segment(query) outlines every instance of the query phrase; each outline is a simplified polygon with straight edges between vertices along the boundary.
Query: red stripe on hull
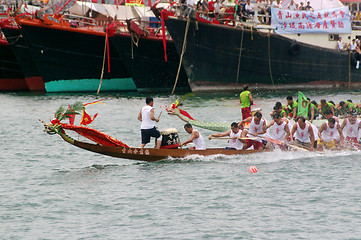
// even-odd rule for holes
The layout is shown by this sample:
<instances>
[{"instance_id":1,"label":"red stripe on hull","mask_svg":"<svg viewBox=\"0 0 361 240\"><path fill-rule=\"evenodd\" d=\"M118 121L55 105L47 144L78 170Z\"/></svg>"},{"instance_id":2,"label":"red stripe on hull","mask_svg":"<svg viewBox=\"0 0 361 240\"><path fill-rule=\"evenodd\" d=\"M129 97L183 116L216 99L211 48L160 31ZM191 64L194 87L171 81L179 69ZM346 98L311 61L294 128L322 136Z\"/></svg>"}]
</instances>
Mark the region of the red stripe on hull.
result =
<instances>
[{"instance_id":1,"label":"red stripe on hull","mask_svg":"<svg viewBox=\"0 0 361 240\"><path fill-rule=\"evenodd\" d=\"M4 91L18 90L20 91L29 90L29 89L25 80L26 79L0 79L0 91Z\"/></svg>"},{"instance_id":2,"label":"red stripe on hull","mask_svg":"<svg viewBox=\"0 0 361 240\"><path fill-rule=\"evenodd\" d=\"M28 87L30 91L45 91L45 86L42 77L38 76L33 76L35 77L26 77L25 80Z\"/></svg>"}]
</instances>

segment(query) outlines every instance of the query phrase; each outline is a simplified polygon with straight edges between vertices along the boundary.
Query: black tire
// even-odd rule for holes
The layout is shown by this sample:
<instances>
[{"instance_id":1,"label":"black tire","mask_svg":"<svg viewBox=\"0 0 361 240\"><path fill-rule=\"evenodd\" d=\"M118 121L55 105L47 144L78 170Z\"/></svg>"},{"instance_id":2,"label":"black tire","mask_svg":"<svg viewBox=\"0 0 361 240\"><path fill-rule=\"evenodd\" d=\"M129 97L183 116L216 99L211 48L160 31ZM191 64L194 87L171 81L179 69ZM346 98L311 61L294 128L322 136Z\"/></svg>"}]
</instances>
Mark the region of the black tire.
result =
<instances>
[{"instance_id":1,"label":"black tire","mask_svg":"<svg viewBox=\"0 0 361 240\"><path fill-rule=\"evenodd\" d=\"M301 48L300 44L295 41L294 42L293 41L289 47L289 51L291 55L295 55L294 56L299 54L301 50Z\"/></svg>"}]
</instances>

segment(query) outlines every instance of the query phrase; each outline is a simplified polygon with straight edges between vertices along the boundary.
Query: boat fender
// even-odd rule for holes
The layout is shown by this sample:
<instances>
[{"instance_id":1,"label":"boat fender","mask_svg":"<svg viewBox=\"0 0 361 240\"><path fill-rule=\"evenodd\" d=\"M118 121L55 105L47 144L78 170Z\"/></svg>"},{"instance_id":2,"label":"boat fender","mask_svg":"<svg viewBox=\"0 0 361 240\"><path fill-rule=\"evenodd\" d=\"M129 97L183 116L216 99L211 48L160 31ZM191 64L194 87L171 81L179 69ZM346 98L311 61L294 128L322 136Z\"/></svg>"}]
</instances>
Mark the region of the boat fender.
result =
<instances>
[{"instance_id":1,"label":"boat fender","mask_svg":"<svg viewBox=\"0 0 361 240\"><path fill-rule=\"evenodd\" d=\"M357 61L357 53L356 52L352 52L350 58L351 56L351 63L352 65L356 65Z\"/></svg>"},{"instance_id":2,"label":"boat fender","mask_svg":"<svg viewBox=\"0 0 361 240\"><path fill-rule=\"evenodd\" d=\"M289 48L289 52L290 50L291 55L298 55L300 52L301 48L300 44L295 41L294 41L290 44Z\"/></svg>"}]
</instances>

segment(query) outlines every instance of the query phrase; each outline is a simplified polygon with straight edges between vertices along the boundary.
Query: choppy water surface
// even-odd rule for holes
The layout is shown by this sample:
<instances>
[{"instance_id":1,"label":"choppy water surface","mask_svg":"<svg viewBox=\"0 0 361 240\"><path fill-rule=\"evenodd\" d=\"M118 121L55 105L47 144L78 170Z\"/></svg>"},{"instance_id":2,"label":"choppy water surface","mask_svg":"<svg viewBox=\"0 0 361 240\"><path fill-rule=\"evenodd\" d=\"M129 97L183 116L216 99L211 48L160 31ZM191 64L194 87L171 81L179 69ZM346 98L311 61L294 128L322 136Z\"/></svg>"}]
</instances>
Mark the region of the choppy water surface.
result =
<instances>
[{"instance_id":1,"label":"choppy water surface","mask_svg":"<svg viewBox=\"0 0 361 240\"><path fill-rule=\"evenodd\" d=\"M1 146L0 191L0 225L1 239L328 239L360 239L361 233L360 223L361 167L360 152L330 152L323 154L279 151L242 156L195 157L179 160L170 159L165 161L150 163L113 158L81 150L61 140L59 136L45 134L38 118L48 122L61 104L70 104L76 101L91 102L103 98L106 105L97 104L88 107L88 114L100 113L92 126L133 146L140 144L139 123L136 118L146 96L131 95L105 94L98 97L93 95L41 95L2 93L0 97L1 115L0 142ZM240 120L238 98L234 95L198 95L185 100L182 108L198 119L212 121L227 121ZM181 139L185 140L188 136L183 130L183 122L176 117L165 114L164 107L179 97L155 96L156 114L163 111L159 128L175 127L179 129ZM267 119L274 102L285 98L288 93L255 93L256 107L262 108ZM359 92L305 92L312 98L319 100L324 97L335 102L351 98L358 103L361 99ZM207 146L226 146L223 140L207 141ZM255 165L259 169L256 174L249 173L249 167ZM212 133L207 130L200 130L204 137Z\"/></svg>"}]
</instances>

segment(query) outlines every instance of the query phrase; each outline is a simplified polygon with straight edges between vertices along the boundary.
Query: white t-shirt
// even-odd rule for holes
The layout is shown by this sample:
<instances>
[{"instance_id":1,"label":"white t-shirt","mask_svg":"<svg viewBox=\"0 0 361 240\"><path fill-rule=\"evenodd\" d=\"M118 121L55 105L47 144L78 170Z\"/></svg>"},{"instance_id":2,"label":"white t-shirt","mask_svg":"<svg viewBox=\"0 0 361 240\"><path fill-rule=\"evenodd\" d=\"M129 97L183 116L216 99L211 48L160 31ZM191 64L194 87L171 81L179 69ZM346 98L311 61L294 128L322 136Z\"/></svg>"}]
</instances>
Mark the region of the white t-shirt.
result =
<instances>
[{"instance_id":1,"label":"white t-shirt","mask_svg":"<svg viewBox=\"0 0 361 240\"><path fill-rule=\"evenodd\" d=\"M310 136L308 131L311 126L310 124L306 123L306 125L304 129L301 129L301 128L297 122L296 125L297 123L297 128L295 134L295 139L299 140L300 142L309 143L310 143L310 139L309 135Z\"/></svg>"},{"instance_id":2,"label":"white t-shirt","mask_svg":"<svg viewBox=\"0 0 361 240\"><path fill-rule=\"evenodd\" d=\"M357 45L356 42L355 43L351 43L350 46L350 50L353 50L351 51L355 50Z\"/></svg>"},{"instance_id":3,"label":"white t-shirt","mask_svg":"<svg viewBox=\"0 0 361 240\"><path fill-rule=\"evenodd\" d=\"M328 122L326 122L326 126L327 128L323 131L322 131L321 135L325 142L330 142L334 140L339 138L339 134L337 129L337 125L338 123L336 122L333 128L330 128Z\"/></svg>"},{"instance_id":4,"label":"white t-shirt","mask_svg":"<svg viewBox=\"0 0 361 240\"><path fill-rule=\"evenodd\" d=\"M245 9L247 11L253 11L254 7L252 3L248 4L250 5L246 4Z\"/></svg>"},{"instance_id":5,"label":"white t-shirt","mask_svg":"<svg viewBox=\"0 0 361 240\"><path fill-rule=\"evenodd\" d=\"M196 1L194 0L187 0L187 4L193 7L196 5Z\"/></svg>"},{"instance_id":6,"label":"white t-shirt","mask_svg":"<svg viewBox=\"0 0 361 240\"><path fill-rule=\"evenodd\" d=\"M337 46L338 50L342 50L343 49L343 45L342 41L337 41Z\"/></svg>"},{"instance_id":7,"label":"white t-shirt","mask_svg":"<svg viewBox=\"0 0 361 240\"><path fill-rule=\"evenodd\" d=\"M347 120L347 122L344 128L344 133L345 137L356 138L358 137L358 127L360 123L361 122L357 119L355 123L351 125L348 119L345 120L345 121Z\"/></svg>"},{"instance_id":8,"label":"white t-shirt","mask_svg":"<svg viewBox=\"0 0 361 240\"><path fill-rule=\"evenodd\" d=\"M283 121L283 123L279 125L275 122L274 121L272 135L273 139L282 141L286 135L287 134L285 130L284 129L287 124L287 122Z\"/></svg>"},{"instance_id":9,"label":"white t-shirt","mask_svg":"<svg viewBox=\"0 0 361 240\"><path fill-rule=\"evenodd\" d=\"M194 129L193 128L193 132L195 131L199 133L199 137L194 139L193 140L194 145L196 150L205 150L206 148L204 140L202 136L199 132L198 130Z\"/></svg>"},{"instance_id":10,"label":"white t-shirt","mask_svg":"<svg viewBox=\"0 0 361 240\"><path fill-rule=\"evenodd\" d=\"M155 121L151 120L150 117L150 111L154 108L152 107L148 105L147 105L143 107L141 111L142 118L141 129L153 129L151 128L155 127Z\"/></svg>"},{"instance_id":11,"label":"white t-shirt","mask_svg":"<svg viewBox=\"0 0 361 240\"><path fill-rule=\"evenodd\" d=\"M238 150L244 149L243 148L243 143L238 139L230 139L229 142L229 146L230 148L234 148ZM236 133L235 134L232 130L229 135L231 138L236 137L240 138L242 133L242 131L240 130Z\"/></svg>"},{"instance_id":12,"label":"white t-shirt","mask_svg":"<svg viewBox=\"0 0 361 240\"><path fill-rule=\"evenodd\" d=\"M219 13L222 6L222 4L220 3L215 3L214 6L214 11L215 13Z\"/></svg>"},{"instance_id":13,"label":"white t-shirt","mask_svg":"<svg viewBox=\"0 0 361 240\"><path fill-rule=\"evenodd\" d=\"M288 8L290 10L297 10L297 7L295 3L291 4L290 4Z\"/></svg>"}]
</instances>

